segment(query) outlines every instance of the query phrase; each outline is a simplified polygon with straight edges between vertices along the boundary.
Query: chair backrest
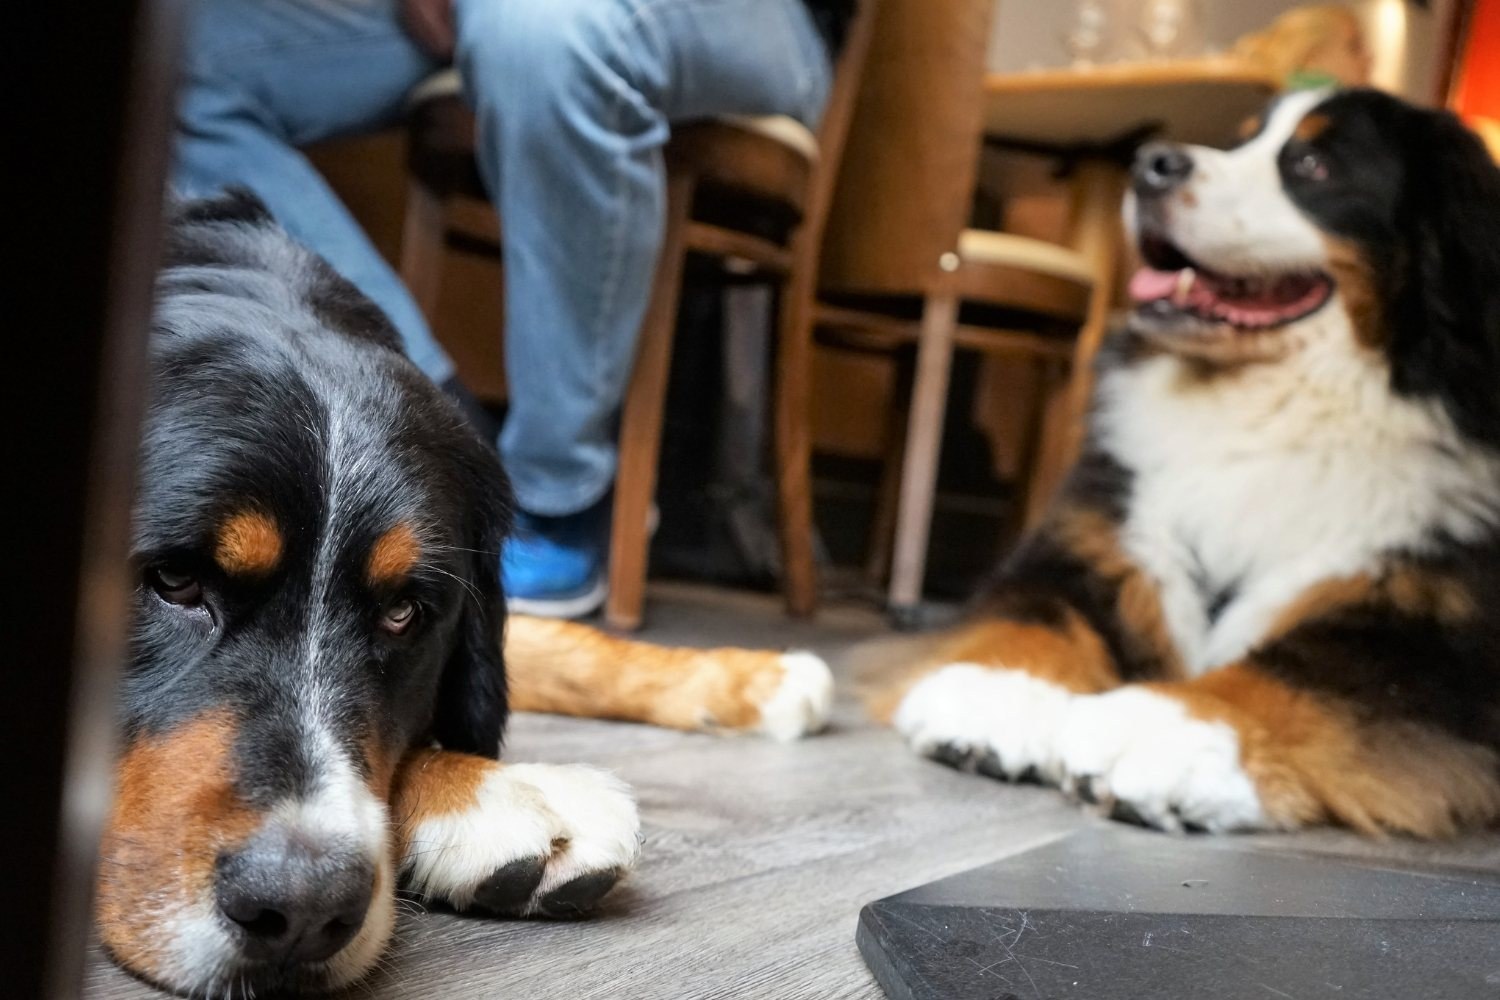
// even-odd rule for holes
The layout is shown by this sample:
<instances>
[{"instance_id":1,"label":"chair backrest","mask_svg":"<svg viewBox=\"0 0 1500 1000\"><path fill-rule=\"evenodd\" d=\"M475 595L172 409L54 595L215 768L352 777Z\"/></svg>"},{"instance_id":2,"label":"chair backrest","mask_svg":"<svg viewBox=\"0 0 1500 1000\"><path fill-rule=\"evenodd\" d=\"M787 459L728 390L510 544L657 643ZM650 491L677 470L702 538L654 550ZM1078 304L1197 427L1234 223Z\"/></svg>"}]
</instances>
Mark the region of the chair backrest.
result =
<instances>
[{"instance_id":1,"label":"chair backrest","mask_svg":"<svg viewBox=\"0 0 1500 1000\"><path fill-rule=\"evenodd\" d=\"M820 168L816 174L805 215L806 225L813 247L821 237L832 201L858 96L862 89L877 15L881 5L895 0L854 0L854 8L834 70L832 87L817 132Z\"/></svg>"},{"instance_id":2,"label":"chair backrest","mask_svg":"<svg viewBox=\"0 0 1500 1000\"><path fill-rule=\"evenodd\" d=\"M994 0L883 0L874 18L867 63L854 105L824 234L820 283L826 291L872 294L926 295L943 280L942 256L955 251L970 211L982 139L983 79Z\"/></svg>"}]
</instances>

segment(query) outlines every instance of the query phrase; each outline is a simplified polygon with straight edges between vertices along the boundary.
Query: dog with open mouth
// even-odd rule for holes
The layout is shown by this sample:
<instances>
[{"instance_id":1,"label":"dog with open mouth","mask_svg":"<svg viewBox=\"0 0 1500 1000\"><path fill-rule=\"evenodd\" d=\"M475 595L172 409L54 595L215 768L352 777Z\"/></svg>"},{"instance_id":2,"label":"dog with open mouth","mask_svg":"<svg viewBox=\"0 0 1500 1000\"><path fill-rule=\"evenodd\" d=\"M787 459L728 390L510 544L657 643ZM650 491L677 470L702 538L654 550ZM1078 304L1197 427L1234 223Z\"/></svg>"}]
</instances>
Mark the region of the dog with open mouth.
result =
<instances>
[{"instance_id":1,"label":"dog with open mouth","mask_svg":"<svg viewBox=\"0 0 1500 1000\"><path fill-rule=\"evenodd\" d=\"M1125 213L1144 265L1129 284L1134 310L1101 359L1088 439L1081 459L1043 523L1001 567L964 624L937 638L890 700L894 724L918 753L997 778L1054 783L1122 818L1169 830L1290 829L1324 822L1435 838L1500 818L1500 170L1455 117L1361 90L1290 93L1244 126L1241 144L1227 150L1159 143L1140 150Z\"/></svg>"},{"instance_id":2,"label":"dog with open mouth","mask_svg":"<svg viewBox=\"0 0 1500 1000\"><path fill-rule=\"evenodd\" d=\"M509 491L497 458L448 399L407 361L385 316L322 261L292 241L255 198L243 193L173 207L151 340L151 397L143 436L132 557L136 577L130 655L122 680L116 798L101 847L95 919L104 949L129 972L190 997L335 990L369 974L392 938L398 885L416 898L493 916L573 917L588 914L634 865L642 838L631 791L610 773L586 766L499 761L510 708L629 719L680 728L752 731L788 740L818 729L828 718L832 683L826 665L808 653L678 650L608 637L577 624L514 618L507 622L497 569Z\"/></svg>"}]
</instances>

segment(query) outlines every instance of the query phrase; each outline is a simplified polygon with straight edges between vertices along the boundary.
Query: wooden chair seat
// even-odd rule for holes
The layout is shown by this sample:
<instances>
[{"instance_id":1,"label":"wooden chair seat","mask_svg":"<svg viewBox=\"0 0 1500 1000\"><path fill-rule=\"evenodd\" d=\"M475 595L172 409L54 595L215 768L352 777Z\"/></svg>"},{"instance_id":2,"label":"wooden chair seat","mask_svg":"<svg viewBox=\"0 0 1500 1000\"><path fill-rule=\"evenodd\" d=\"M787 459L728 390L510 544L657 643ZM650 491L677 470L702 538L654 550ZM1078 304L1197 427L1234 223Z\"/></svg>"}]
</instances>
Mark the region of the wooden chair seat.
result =
<instances>
[{"instance_id":1,"label":"wooden chair seat","mask_svg":"<svg viewBox=\"0 0 1500 1000\"><path fill-rule=\"evenodd\" d=\"M712 119L748 131L755 132L800 152L809 161L816 160L820 154L816 135L804 125L791 117L783 115L752 116L748 115L725 115ZM448 67L432 74L411 90L406 99L406 109L411 112L432 101L463 97L462 77L456 67Z\"/></svg>"},{"instance_id":2,"label":"wooden chair seat","mask_svg":"<svg viewBox=\"0 0 1500 1000\"><path fill-rule=\"evenodd\" d=\"M799 153L810 163L820 158L816 135L805 125L793 118L783 115L753 116L718 116L714 121L760 135Z\"/></svg>"},{"instance_id":3,"label":"wooden chair seat","mask_svg":"<svg viewBox=\"0 0 1500 1000\"><path fill-rule=\"evenodd\" d=\"M1055 243L1015 234L988 230L966 229L960 235L958 252L963 263L1013 267L1069 280L1087 289L1092 288L1094 281L1094 268L1083 254Z\"/></svg>"},{"instance_id":4,"label":"wooden chair seat","mask_svg":"<svg viewBox=\"0 0 1500 1000\"><path fill-rule=\"evenodd\" d=\"M749 195L803 209L811 172L818 159L818 137L799 121L784 115L754 116L721 116L676 128L667 155L688 167L708 185ZM462 80L457 68L447 68L430 76L413 89L406 100L412 137L410 169L431 189L440 195L484 198L486 193L475 163L475 119L464 98Z\"/></svg>"},{"instance_id":5,"label":"wooden chair seat","mask_svg":"<svg viewBox=\"0 0 1500 1000\"><path fill-rule=\"evenodd\" d=\"M694 174L699 187L735 193L738 197L775 203L793 211L791 221L799 220L806 207L814 168L817 162L816 141L798 122L777 118L751 119L715 118L677 126L665 153L673 168ZM802 140L803 132L814 144L811 156Z\"/></svg>"},{"instance_id":6,"label":"wooden chair seat","mask_svg":"<svg viewBox=\"0 0 1500 1000\"><path fill-rule=\"evenodd\" d=\"M695 189L711 197L715 192L761 206L773 206L788 231L803 219L818 157L818 139L807 127L788 116L719 116L677 127L665 153L674 172L693 176ZM449 68L432 75L412 90L407 100L410 129L408 169L428 195L449 202L444 212L450 232L468 237L472 244L498 244L498 231L475 160L476 124L465 99L459 71ZM786 275L793 259L787 241L743 230L718 218L712 222L690 220L685 243L690 252L724 258L726 269L740 275Z\"/></svg>"},{"instance_id":7,"label":"wooden chair seat","mask_svg":"<svg viewBox=\"0 0 1500 1000\"><path fill-rule=\"evenodd\" d=\"M1079 324L1087 315L1094 283L1094 270L1083 255L1056 244L1014 234L970 229L961 232L958 244L959 263L955 290L960 301L998 306L1009 312L1029 313L1041 319Z\"/></svg>"},{"instance_id":8,"label":"wooden chair seat","mask_svg":"<svg viewBox=\"0 0 1500 1000\"><path fill-rule=\"evenodd\" d=\"M463 92L462 79L457 67L448 67L434 73L415 86L407 95L406 106L409 112L433 100L457 97L461 97Z\"/></svg>"},{"instance_id":9,"label":"wooden chair seat","mask_svg":"<svg viewBox=\"0 0 1500 1000\"><path fill-rule=\"evenodd\" d=\"M956 324L954 346L989 353L1030 356L1037 359L1066 360L1074 354L1074 327L1086 318L1095 282L1093 267L1085 256L1061 245L1015 234L968 228L959 235L955 279L958 306L991 307L990 311ZM821 340L856 349L887 350L919 340L921 297L913 294L861 293L858 288L827 289L817 311ZM1051 323L1066 328L1066 336L1049 336L1035 328Z\"/></svg>"}]
</instances>

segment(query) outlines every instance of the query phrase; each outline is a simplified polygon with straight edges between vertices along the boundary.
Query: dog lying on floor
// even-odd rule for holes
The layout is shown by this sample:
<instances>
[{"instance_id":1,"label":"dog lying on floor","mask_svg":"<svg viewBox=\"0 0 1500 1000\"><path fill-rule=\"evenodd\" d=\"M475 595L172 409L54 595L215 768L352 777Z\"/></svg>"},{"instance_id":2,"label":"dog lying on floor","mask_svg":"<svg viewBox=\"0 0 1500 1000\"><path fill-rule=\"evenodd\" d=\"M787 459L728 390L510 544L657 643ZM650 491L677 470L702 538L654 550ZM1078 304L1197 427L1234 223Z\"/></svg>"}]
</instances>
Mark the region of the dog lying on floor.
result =
<instances>
[{"instance_id":1,"label":"dog lying on floor","mask_svg":"<svg viewBox=\"0 0 1500 1000\"><path fill-rule=\"evenodd\" d=\"M942 637L910 683L893 691L894 723L916 752L996 778L1056 783L1122 818L1169 830L1288 829L1326 822L1433 838L1500 818L1500 174L1477 139L1450 115L1415 108L1373 91L1289 94L1245 127L1242 144L1227 151L1156 143L1140 152L1125 213L1145 265L1130 284L1136 310L1101 362L1087 447L1049 516L1000 570L969 623Z\"/></svg>"},{"instance_id":2,"label":"dog lying on floor","mask_svg":"<svg viewBox=\"0 0 1500 1000\"><path fill-rule=\"evenodd\" d=\"M605 637L577 625L514 619L505 650L513 670L509 689L500 644L505 618L497 571L509 492L496 457L437 390L406 361L384 316L320 260L291 242L254 198L243 194L178 206L171 221L152 335L152 397L143 439L133 556L137 577L130 662L122 682L122 749L97 886L97 922L103 945L127 970L188 995L339 988L369 972L391 937L398 884L420 898L496 915L567 917L587 913L635 862L641 835L631 792L609 773L583 766L497 762L508 707L634 719L687 729L720 728L795 738L826 722L832 686L826 666L808 654L669 650Z\"/></svg>"}]
</instances>

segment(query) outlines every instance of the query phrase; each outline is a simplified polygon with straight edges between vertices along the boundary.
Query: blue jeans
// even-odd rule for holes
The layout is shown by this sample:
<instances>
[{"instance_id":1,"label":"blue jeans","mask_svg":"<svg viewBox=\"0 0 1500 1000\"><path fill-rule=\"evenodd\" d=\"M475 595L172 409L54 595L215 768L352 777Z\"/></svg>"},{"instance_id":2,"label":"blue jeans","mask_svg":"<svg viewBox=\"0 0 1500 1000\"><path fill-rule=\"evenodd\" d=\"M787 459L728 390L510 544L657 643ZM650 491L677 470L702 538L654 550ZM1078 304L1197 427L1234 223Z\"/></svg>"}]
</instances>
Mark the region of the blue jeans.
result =
<instances>
[{"instance_id":1,"label":"blue jeans","mask_svg":"<svg viewBox=\"0 0 1500 1000\"><path fill-rule=\"evenodd\" d=\"M819 118L830 83L829 57L801 0L455 0L459 66L479 123L480 167L502 220L510 409L498 445L522 508L538 515L563 516L590 507L610 489L616 471L615 418L628 379L662 236L665 197L662 152L671 123L718 114L788 114L811 125ZM401 282L296 147L322 139L376 129L399 120L407 92L437 67L401 32L392 0L202 0L190 45L178 127L176 183L187 194L206 194L232 183L252 188L293 234L326 258L388 313L417 365L440 382L454 371Z\"/></svg>"}]
</instances>

